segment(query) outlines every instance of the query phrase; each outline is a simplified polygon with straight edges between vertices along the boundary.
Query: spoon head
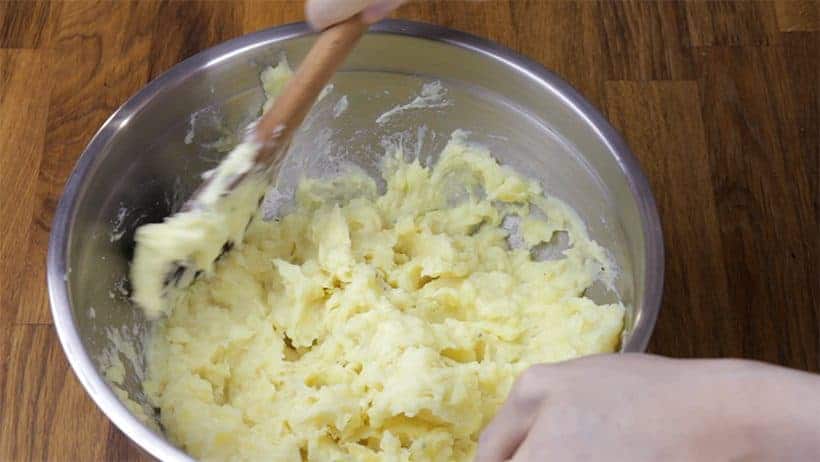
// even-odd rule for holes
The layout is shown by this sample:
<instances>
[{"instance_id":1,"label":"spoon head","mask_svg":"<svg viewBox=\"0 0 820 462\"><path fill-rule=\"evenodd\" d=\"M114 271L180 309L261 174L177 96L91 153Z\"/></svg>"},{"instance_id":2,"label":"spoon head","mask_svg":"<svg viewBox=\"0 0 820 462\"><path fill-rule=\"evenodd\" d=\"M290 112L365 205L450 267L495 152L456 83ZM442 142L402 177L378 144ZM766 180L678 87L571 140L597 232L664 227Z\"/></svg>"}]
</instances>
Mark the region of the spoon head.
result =
<instances>
[{"instance_id":1,"label":"spoon head","mask_svg":"<svg viewBox=\"0 0 820 462\"><path fill-rule=\"evenodd\" d=\"M155 319L169 312L178 297L196 280L213 274L217 262L233 249L242 245L245 233L258 212L287 145L283 143L274 152L278 154L267 158L268 163L259 163L260 144L246 141L233 149L217 168L205 174L205 180L180 212L165 218L163 222L141 226L135 233L136 248L130 271L130 275L134 291L132 298L142 308L149 319Z\"/></svg>"}]
</instances>

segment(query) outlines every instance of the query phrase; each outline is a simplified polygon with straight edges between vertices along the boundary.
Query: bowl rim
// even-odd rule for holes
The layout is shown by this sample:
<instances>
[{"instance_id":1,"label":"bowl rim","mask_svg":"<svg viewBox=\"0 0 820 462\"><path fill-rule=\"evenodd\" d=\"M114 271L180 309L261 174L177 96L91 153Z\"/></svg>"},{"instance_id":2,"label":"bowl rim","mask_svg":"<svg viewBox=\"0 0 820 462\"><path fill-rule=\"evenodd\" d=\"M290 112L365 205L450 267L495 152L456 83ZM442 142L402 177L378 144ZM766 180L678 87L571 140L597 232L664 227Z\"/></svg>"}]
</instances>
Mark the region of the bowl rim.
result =
<instances>
[{"instance_id":1,"label":"bowl rim","mask_svg":"<svg viewBox=\"0 0 820 462\"><path fill-rule=\"evenodd\" d=\"M77 199L83 190L85 178L92 173L100 153L119 129L167 88L185 79L192 73L249 50L312 34L312 30L303 21L265 29L224 42L200 52L180 62L150 82L115 111L94 135L76 163L67 181L53 218L47 257L47 284L53 321L62 347L75 375L100 410L124 433L143 450L160 460L192 461L192 458L165 438L155 433L128 411L105 382L88 355L77 330L69 297L68 278L68 260L69 226L77 208ZM627 352L644 352L650 339L660 307L663 288L664 262L664 247L662 230L655 200L648 181L631 151L620 135L596 109L570 85L541 65L503 46L467 33L432 24L405 20L384 20L372 26L369 33L400 35L440 42L478 53L513 68L560 97L580 117L591 126L613 155L624 173L631 192L636 201L644 239L646 281L644 291L644 308L621 351Z\"/></svg>"}]
</instances>

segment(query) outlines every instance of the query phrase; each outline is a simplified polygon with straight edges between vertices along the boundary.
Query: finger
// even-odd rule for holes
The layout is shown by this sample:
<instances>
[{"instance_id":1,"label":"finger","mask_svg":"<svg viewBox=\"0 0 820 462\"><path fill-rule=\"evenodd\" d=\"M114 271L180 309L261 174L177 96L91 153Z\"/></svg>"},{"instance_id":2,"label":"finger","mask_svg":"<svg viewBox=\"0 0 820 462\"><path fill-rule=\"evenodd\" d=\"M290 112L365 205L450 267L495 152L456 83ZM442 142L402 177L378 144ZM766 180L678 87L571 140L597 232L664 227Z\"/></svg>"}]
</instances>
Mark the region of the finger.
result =
<instances>
[{"instance_id":1,"label":"finger","mask_svg":"<svg viewBox=\"0 0 820 462\"><path fill-rule=\"evenodd\" d=\"M408 0L378 0L363 11L362 18L365 23L370 24L377 22L383 19L402 4Z\"/></svg>"},{"instance_id":2,"label":"finger","mask_svg":"<svg viewBox=\"0 0 820 462\"><path fill-rule=\"evenodd\" d=\"M309 0L306 5L305 10L306 18L311 27L317 30L321 30L350 18L374 4L376 0Z\"/></svg>"},{"instance_id":3,"label":"finger","mask_svg":"<svg viewBox=\"0 0 820 462\"><path fill-rule=\"evenodd\" d=\"M546 381L550 374L546 371L550 366L538 365L530 368L522 373L513 385L510 395L496 416L484 430L479 440L476 462L497 462L507 460L513 453L526 436L548 392Z\"/></svg>"}]
</instances>

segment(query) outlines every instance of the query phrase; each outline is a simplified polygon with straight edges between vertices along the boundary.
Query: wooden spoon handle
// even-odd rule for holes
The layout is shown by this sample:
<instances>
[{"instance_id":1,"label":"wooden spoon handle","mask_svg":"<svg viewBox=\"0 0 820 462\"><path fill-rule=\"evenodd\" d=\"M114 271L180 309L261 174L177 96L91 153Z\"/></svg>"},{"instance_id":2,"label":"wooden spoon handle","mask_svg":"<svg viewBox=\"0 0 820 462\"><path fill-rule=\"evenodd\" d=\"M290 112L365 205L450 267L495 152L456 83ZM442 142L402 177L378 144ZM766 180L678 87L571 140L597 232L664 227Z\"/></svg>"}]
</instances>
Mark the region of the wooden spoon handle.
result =
<instances>
[{"instance_id":1,"label":"wooden spoon handle","mask_svg":"<svg viewBox=\"0 0 820 462\"><path fill-rule=\"evenodd\" d=\"M322 31L291 79L286 84L272 106L257 123L254 138L262 146L257 158L258 163L269 163L273 161L272 157L289 143L291 137L298 128L321 92L341 64L361 37L368 27L358 15Z\"/></svg>"}]
</instances>

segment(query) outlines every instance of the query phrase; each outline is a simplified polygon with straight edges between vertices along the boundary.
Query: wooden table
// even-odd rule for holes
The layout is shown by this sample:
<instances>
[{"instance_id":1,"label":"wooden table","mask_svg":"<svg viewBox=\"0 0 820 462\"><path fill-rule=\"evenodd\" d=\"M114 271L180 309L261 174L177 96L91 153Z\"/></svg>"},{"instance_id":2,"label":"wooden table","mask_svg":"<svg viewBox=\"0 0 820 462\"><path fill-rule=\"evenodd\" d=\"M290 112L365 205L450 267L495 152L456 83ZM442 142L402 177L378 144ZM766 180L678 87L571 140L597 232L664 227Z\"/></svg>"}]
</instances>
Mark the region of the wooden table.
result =
<instances>
[{"instance_id":1,"label":"wooden table","mask_svg":"<svg viewBox=\"0 0 820 462\"><path fill-rule=\"evenodd\" d=\"M820 370L820 61L820 2L767 2L615 3L507 0L483 2L429 1L403 8L396 16L431 22L488 37L544 64L576 86L621 130L649 177L658 200L666 238L666 282L663 306L651 347L652 352L685 357L737 356L763 360L812 371ZM77 158L95 131L118 106L153 78L181 60L213 44L267 27L302 19L302 2L165 2L111 3L25 1L0 4L0 303L0 460L120 460L145 458L94 406L71 373L52 327L45 285L45 254L52 215L64 183Z\"/></svg>"}]
</instances>

